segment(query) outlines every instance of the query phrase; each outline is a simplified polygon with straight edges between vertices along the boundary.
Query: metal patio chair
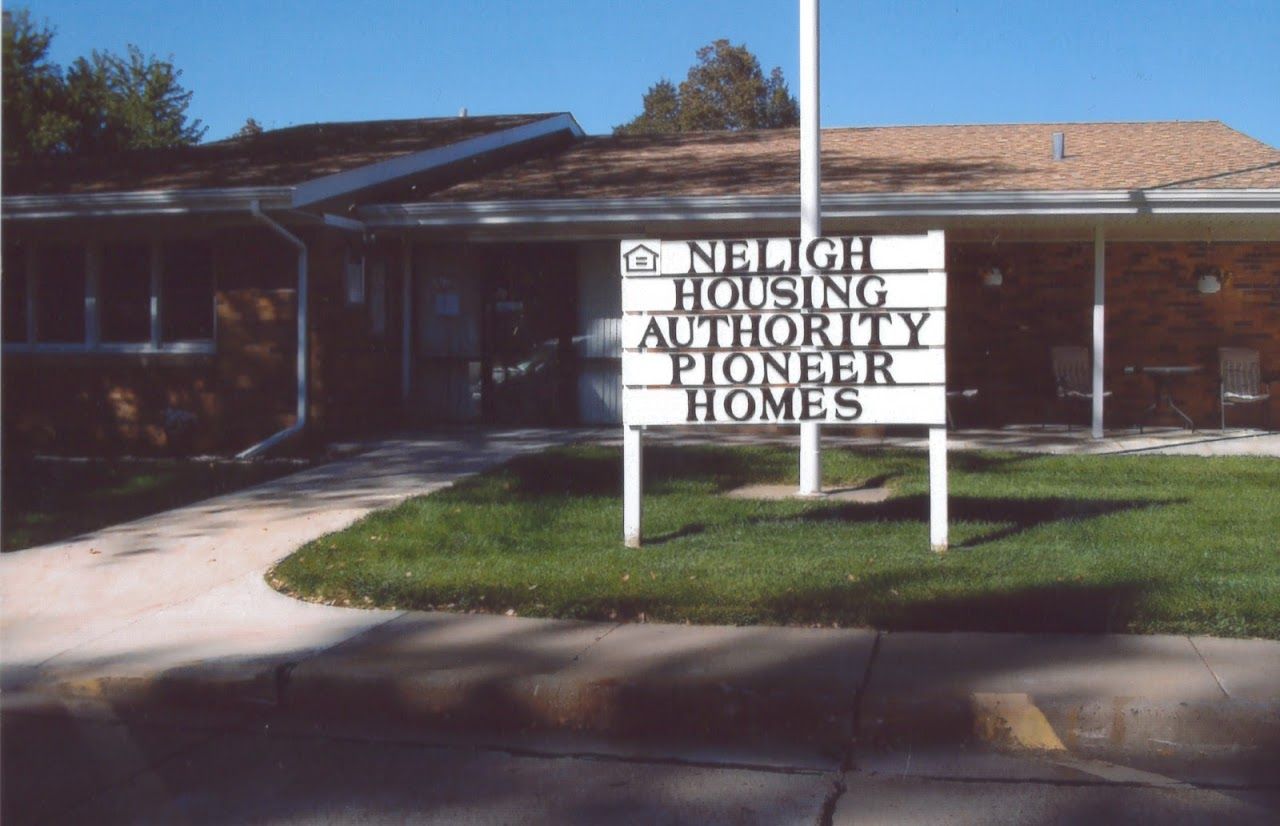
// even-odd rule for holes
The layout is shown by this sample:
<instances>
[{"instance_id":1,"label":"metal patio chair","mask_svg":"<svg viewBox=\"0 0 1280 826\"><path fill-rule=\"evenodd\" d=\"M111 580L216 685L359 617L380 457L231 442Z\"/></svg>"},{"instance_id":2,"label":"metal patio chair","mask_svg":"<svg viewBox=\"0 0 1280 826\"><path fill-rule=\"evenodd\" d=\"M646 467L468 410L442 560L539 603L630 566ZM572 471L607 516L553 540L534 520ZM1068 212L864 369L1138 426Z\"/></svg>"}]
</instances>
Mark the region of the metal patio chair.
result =
<instances>
[{"instance_id":1,"label":"metal patio chair","mask_svg":"<svg viewBox=\"0 0 1280 826\"><path fill-rule=\"evenodd\" d=\"M1081 400L1087 403L1092 401L1092 373L1089 349L1083 346L1053 346L1051 350L1051 361L1055 385L1055 399L1059 404L1069 403L1073 400ZM1111 391L1103 391L1104 398L1111 395ZM1073 426L1068 419L1068 430Z\"/></svg>"},{"instance_id":2,"label":"metal patio chair","mask_svg":"<svg viewBox=\"0 0 1280 826\"><path fill-rule=\"evenodd\" d=\"M1262 381L1259 351L1247 348L1224 347L1219 349L1219 361L1220 373L1219 388L1221 419L1221 429L1226 430L1225 411L1227 406L1263 403L1265 428L1270 431L1270 388L1268 383Z\"/></svg>"}]
</instances>

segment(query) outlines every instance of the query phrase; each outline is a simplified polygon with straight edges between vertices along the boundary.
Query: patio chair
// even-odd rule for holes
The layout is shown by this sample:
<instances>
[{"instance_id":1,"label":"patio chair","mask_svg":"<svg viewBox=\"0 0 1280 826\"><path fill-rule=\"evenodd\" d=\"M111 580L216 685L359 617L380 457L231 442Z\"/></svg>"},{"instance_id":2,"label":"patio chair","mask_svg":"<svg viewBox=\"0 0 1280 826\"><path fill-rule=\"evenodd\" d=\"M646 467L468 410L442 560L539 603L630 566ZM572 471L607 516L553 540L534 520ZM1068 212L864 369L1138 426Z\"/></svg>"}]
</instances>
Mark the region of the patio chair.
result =
<instances>
[{"instance_id":1,"label":"patio chair","mask_svg":"<svg viewBox=\"0 0 1280 826\"><path fill-rule=\"evenodd\" d=\"M1221 429L1226 430L1225 411L1227 406L1263 403L1265 428L1270 431L1270 385L1262 381L1259 354L1257 350L1245 348L1225 347L1219 349L1219 361L1220 373L1219 388L1221 419Z\"/></svg>"},{"instance_id":2,"label":"patio chair","mask_svg":"<svg viewBox=\"0 0 1280 826\"><path fill-rule=\"evenodd\" d=\"M1092 373L1089 349L1083 346L1053 346L1051 350L1051 361L1055 385L1055 399L1059 404L1080 400L1092 402ZM1111 395L1110 391L1103 391L1104 398ZM1068 420L1068 431L1072 427Z\"/></svg>"}]
</instances>

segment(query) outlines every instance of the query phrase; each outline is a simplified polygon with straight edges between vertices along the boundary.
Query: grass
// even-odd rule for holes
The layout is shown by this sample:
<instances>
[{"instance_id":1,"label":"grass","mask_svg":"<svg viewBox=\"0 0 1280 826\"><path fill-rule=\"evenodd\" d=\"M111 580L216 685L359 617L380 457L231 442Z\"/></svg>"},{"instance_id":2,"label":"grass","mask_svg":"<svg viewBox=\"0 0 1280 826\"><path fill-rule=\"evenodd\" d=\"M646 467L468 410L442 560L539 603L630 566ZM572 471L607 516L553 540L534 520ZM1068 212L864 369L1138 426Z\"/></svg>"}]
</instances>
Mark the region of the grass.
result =
<instances>
[{"instance_id":1,"label":"grass","mask_svg":"<svg viewBox=\"0 0 1280 826\"><path fill-rule=\"evenodd\" d=\"M303 598L345 605L484 611L589 619L638 618L672 622L870 626L893 629L1185 633L1280 638L1280 460L1260 458L1025 456L963 452L951 455L951 550L939 556L927 549L927 460L919 453L824 451L826 485L888 484L895 494L882 504L734 500L719 495L746 483L795 482L795 452L776 448L654 447L645 451L645 548L631 551L621 545L620 451L598 447L565 448L522 458L444 490L374 514L302 548L268 575L274 586Z\"/></svg>"},{"instance_id":2,"label":"grass","mask_svg":"<svg viewBox=\"0 0 1280 826\"><path fill-rule=\"evenodd\" d=\"M239 489L300 469L293 462L243 463L178 460L75 460L37 459L5 462L3 502L3 550L8 552L67 538Z\"/></svg>"}]
</instances>

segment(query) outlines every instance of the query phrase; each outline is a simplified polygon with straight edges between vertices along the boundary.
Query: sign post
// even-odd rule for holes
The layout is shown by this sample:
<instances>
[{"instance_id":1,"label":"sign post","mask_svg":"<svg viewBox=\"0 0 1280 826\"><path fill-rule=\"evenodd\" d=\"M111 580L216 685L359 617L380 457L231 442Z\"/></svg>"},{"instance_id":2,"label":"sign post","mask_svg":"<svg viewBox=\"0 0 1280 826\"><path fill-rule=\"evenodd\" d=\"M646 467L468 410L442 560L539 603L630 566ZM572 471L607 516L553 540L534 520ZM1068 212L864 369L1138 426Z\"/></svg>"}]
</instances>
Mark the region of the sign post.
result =
<instances>
[{"instance_id":1,"label":"sign post","mask_svg":"<svg viewBox=\"0 0 1280 826\"><path fill-rule=\"evenodd\" d=\"M641 542L641 428L661 425L806 424L909 424L929 427L931 492L930 545L943 551L947 545L945 351L946 282L944 233L933 231L917 235L737 239L690 241L631 240L621 243L624 460L624 540L634 548Z\"/></svg>"}]
</instances>

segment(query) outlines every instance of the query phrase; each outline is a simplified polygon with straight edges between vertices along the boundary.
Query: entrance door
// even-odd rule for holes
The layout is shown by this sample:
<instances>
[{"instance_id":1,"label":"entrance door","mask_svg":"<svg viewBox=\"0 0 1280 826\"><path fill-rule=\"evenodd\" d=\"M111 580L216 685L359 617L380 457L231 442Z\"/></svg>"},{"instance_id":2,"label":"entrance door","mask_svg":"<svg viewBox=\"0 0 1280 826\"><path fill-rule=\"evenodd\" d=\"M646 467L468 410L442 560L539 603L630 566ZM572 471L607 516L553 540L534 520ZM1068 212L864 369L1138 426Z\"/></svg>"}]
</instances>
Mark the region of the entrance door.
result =
<instances>
[{"instance_id":1,"label":"entrance door","mask_svg":"<svg viewBox=\"0 0 1280 826\"><path fill-rule=\"evenodd\" d=\"M512 245L493 249L483 286L483 343L481 407L483 421L507 424L566 424L576 421L576 369L574 363L573 333L576 321L576 272L572 248L559 245Z\"/></svg>"}]
</instances>

